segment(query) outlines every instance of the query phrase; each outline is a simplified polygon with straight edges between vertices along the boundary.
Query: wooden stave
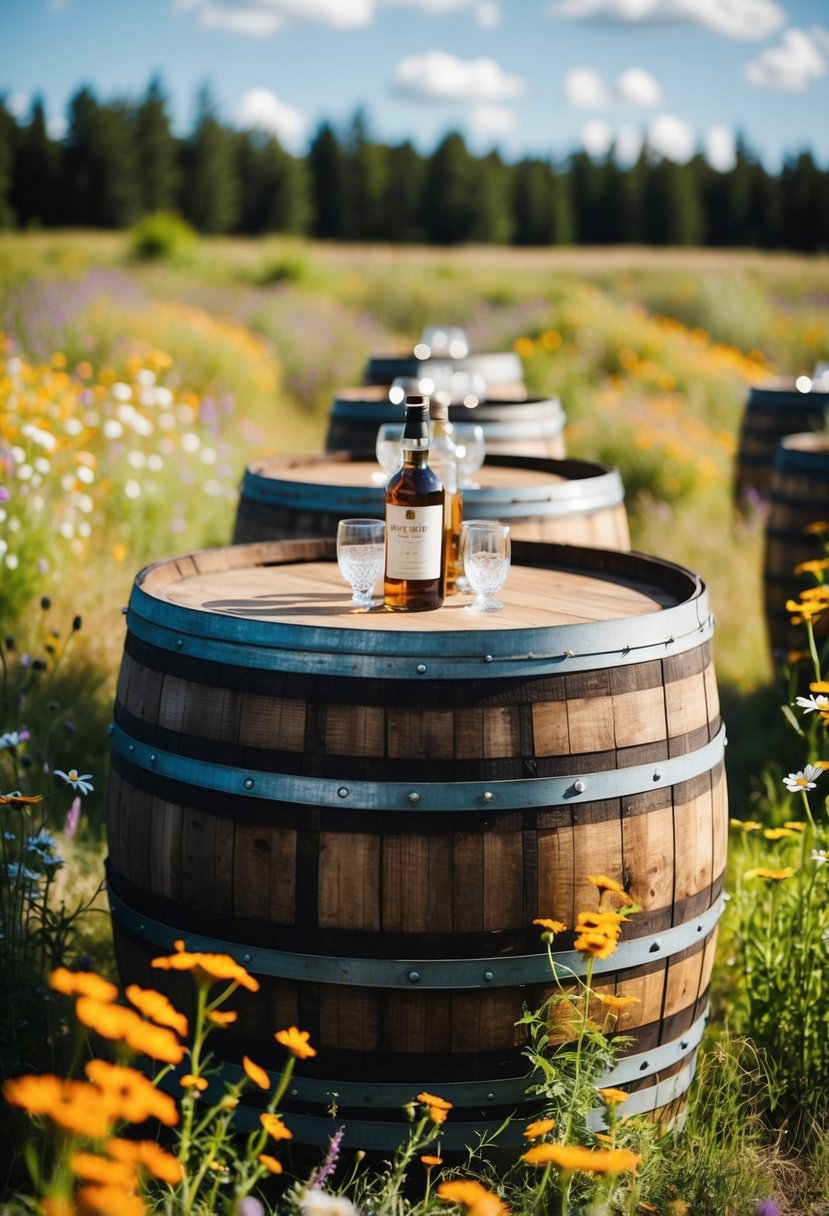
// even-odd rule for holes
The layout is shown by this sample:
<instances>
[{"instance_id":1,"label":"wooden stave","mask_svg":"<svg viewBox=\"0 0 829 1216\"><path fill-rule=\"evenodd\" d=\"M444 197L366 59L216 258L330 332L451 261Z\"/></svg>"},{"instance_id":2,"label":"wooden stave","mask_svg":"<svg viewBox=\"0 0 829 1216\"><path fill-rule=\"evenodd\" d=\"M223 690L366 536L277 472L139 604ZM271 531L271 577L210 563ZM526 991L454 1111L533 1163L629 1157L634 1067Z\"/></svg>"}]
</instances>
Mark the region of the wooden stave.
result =
<instances>
[{"instance_id":1,"label":"wooden stave","mask_svg":"<svg viewBox=\"0 0 829 1216\"><path fill-rule=\"evenodd\" d=\"M778 378L751 387L741 421L735 472L735 496L739 502L754 493L764 500L769 495L777 446L786 435L820 429L829 423L829 394L816 391L803 393L797 390L792 379Z\"/></svg>"}]
</instances>

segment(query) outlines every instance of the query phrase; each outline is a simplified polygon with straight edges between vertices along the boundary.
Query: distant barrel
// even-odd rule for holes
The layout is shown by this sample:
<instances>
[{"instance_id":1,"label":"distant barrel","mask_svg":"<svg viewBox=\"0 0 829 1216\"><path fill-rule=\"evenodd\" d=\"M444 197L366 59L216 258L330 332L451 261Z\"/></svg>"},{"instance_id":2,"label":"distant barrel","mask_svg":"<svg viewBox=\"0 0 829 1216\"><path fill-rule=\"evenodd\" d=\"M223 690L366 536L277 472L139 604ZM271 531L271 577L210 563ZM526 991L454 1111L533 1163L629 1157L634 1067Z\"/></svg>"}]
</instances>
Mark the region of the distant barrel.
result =
<instances>
[{"instance_id":1,"label":"distant barrel","mask_svg":"<svg viewBox=\"0 0 829 1216\"><path fill-rule=\"evenodd\" d=\"M735 496L738 502L744 502L754 494L763 499L768 497L777 446L784 437L791 434L822 430L829 421L829 393L814 388L800 392L794 379L778 378L751 387L745 408L740 430L735 476Z\"/></svg>"},{"instance_id":2,"label":"distant barrel","mask_svg":"<svg viewBox=\"0 0 829 1216\"><path fill-rule=\"evenodd\" d=\"M518 396L526 392L522 363L518 355L512 351L498 352L476 352L457 357L433 355L419 358L413 351L378 353L369 357L364 370L364 380L367 385L388 386L397 378L415 378L430 374L430 370L450 367L454 371L482 377L486 384L488 395L494 397L503 395Z\"/></svg>"},{"instance_id":3,"label":"distant barrel","mask_svg":"<svg viewBox=\"0 0 829 1216\"><path fill-rule=\"evenodd\" d=\"M565 455L564 429L566 417L558 397L534 398L514 396L500 399L487 398L471 408L461 404L450 404L450 419L453 423L472 422L480 424L484 431L487 453L560 458ZM402 421L402 407L391 403L384 388L369 386L339 390L333 402L326 441L327 451L365 451L373 449L378 428L383 423Z\"/></svg>"}]
</instances>

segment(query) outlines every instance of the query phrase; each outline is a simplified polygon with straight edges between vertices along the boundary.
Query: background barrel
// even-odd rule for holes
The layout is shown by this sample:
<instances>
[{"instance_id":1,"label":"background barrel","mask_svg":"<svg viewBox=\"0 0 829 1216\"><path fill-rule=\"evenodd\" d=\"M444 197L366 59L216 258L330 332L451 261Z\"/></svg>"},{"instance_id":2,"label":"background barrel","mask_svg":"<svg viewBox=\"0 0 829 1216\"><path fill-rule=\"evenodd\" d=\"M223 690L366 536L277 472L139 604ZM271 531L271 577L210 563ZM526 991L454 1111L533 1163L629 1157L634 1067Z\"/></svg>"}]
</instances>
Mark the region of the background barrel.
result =
<instances>
[{"instance_id":1,"label":"background barrel","mask_svg":"<svg viewBox=\"0 0 829 1216\"><path fill-rule=\"evenodd\" d=\"M557 397L535 398L508 396L499 399L487 398L471 409L461 404L450 405L450 421L479 423L484 431L487 453L561 458L565 453L564 429L566 416ZM340 389L333 402L326 439L326 451L368 451L374 449L378 428L383 423L402 421L401 406L390 403L385 388Z\"/></svg>"},{"instance_id":2,"label":"background barrel","mask_svg":"<svg viewBox=\"0 0 829 1216\"><path fill-rule=\"evenodd\" d=\"M787 436L778 446L770 486L769 511L766 520L763 570L765 611L769 639L774 656L783 656L791 650L803 650L806 640L805 628L791 624L791 614L785 607L787 599L797 599L801 590L815 585L815 577L807 573L796 574L795 569L800 563L822 558L824 554L821 538L805 532L809 524L829 520L829 433L818 434L807 433ZM814 630L818 636L825 636L829 622L817 620Z\"/></svg>"},{"instance_id":3,"label":"background barrel","mask_svg":"<svg viewBox=\"0 0 829 1216\"><path fill-rule=\"evenodd\" d=\"M455 604L427 614L353 613L328 539L211 549L163 561L139 574L132 590L115 710L108 803L108 884L117 957L123 980L159 986L183 1006L190 977L150 970L150 960L182 938L189 949L229 951L261 981L260 993L238 992L239 1021L212 1041L230 1079L244 1052L277 1074L284 1059L272 1033L293 1023L308 1031L319 1055L297 1067L284 1114L298 1143L323 1144L332 1127L344 1124L347 1145L393 1149L407 1132L402 1106L424 1088L454 1103L441 1145L454 1152L518 1112L500 1144L521 1142L522 1118L533 1112L520 1021L524 1007L538 1008L554 986L534 917L556 918L571 927L555 941L555 965L585 971L571 931L578 911L597 907L597 892L584 875L607 874L641 905L613 955L594 964L597 990L637 997L614 1027L630 1038L605 1082L630 1089L626 1110L668 1119L684 1100L703 1028L722 897L727 827L722 725L712 659L712 620L703 583L683 568L635 554L517 542L499 614L482 620ZM239 1119L257 1119L254 1095Z\"/></svg>"},{"instance_id":4,"label":"background barrel","mask_svg":"<svg viewBox=\"0 0 829 1216\"><path fill-rule=\"evenodd\" d=\"M735 475L735 495L738 503L754 495L766 500L769 493L776 451L779 443L788 434L821 430L829 424L829 393L816 391L802 392L796 389L794 379L778 378L750 388L740 428Z\"/></svg>"},{"instance_id":5,"label":"background barrel","mask_svg":"<svg viewBox=\"0 0 829 1216\"><path fill-rule=\"evenodd\" d=\"M512 351L500 352L473 352L461 357L439 356L420 358L411 351L378 353L368 358L364 372L364 380L366 385L390 386L397 377L414 378L429 374L431 367L444 368L450 366L455 371L482 376L486 382L488 395L497 397L505 393L510 396L520 396L526 392L522 364L518 355Z\"/></svg>"},{"instance_id":6,"label":"background barrel","mask_svg":"<svg viewBox=\"0 0 829 1216\"><path fill-rule=\"evenodd\" d=\"M595 462L491 456L476 475L477 487L464 489L463 512L466 519L496 518L510 525L512 538L622 549L631 547L622 481L617 470ZM313 536L335 537L339 519L350 517L384 518L384 489L371 480L379 472L373 453L353 454L343 452L325 455L276 457L254 462L245 470L233 533L234 543Z\"/></svg>"}]
</instances>

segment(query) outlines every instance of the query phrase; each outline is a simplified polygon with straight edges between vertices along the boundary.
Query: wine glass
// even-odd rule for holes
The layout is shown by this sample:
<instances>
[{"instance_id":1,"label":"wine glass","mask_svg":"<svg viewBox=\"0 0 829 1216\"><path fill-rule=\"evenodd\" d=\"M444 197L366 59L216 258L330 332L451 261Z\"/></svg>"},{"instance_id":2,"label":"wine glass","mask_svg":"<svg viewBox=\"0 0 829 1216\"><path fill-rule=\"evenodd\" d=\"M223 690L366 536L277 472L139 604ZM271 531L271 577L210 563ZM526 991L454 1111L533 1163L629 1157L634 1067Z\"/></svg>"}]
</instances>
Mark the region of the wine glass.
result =
<instances>
[{"instance_id":1,"label":"wine glass","mask_svg":"<svg viewBox=\"0 0 829 1216\"><path fill-rule=\"evenodd\" d=\"M494 597L505 582L510 564L510 527L497 521L485 520L475 520L462 523L460 551L465 575L471 588L476 594L476 600L465 606L465 610L477 612L489 612L503 609L503 604Z\"/></svg>"},{"instance_id":2,"label":"wine glass","mask_svg":"<svg viewBox=\"0 0 829 1216\"><path fill-rule=\"evenodd\" d=\"M402 450L401 446L404 424L384 423L379 427L376 438L375 450L378 462L383 470L383 483L402 466ZM378 482L380 478L378 474Z\"/></svg>"},{"instance_id":3,"label":"wine glass","mask_svg":"<svg viewBox=\"0 0 829 1216\"><path fill-rule=\"evenodd\" d=\"M353 590L352 603L357 609L368 610L378 602L372 599L372 591L378 579L383 574L385 555L385 524L383 520L364 518L341 519L338 524L336 546L338 563L341 575Z\"/></svg>"},{"instance_id":4,"label":"wine glass","mask_svg":"<svg viewBox=\"0 0 829 1216\"><path fill-rule=\"evenodd\" d=\"M455 423L453 429L453 435L456 445L456 451L462 487L473 488L476 484L472 479L473 475L480 468L484 461L486 448L484 430L480 424L470 423Z\"/></svg>"}]
</instances>

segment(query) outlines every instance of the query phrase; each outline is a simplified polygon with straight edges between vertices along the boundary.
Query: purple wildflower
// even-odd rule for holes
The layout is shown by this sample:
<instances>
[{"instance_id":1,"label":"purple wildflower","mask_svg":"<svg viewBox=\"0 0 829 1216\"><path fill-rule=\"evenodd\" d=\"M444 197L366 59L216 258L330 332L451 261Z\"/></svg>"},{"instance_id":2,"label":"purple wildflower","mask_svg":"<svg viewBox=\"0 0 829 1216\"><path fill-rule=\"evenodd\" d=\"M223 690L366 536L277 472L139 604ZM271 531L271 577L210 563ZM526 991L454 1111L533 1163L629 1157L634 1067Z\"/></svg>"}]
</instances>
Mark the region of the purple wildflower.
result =
<instances>
[{"instance_id":1,"label":"purple wildflower","mask_svg":"<svg viewBox=\"0 0 829 1216\"><path fill-rule=\"evenodd\" d=\"M754 1216L781 1216L781 1211L779 1205L774 1199L762 1199L757 1201L754 1211Z\"/></svg>"},{"instance_id":2,"label":"purple wildflower","mask_svg":"<svg viewBox=\"0 0 829 1216\"><path fill-rule=\"evenodd\" d=\"M79 823L82 803L80 795L76 795L72 802L66 817L63 830L66 836L71 838L76 833Z\"/></svg>"},{"instance_id":3,"label":"purple wildflower","mask_svg":"<svg viewBox=\"0 0 829 1216\"><path fill-rule=\"evenodd\" d=\"M341 1126L330 1139L328 1150L325 1159L309 1185L321 1189L323 1185L334 1173L339 1157L341 1145L345 1130L345 1126Z\"/></svg>"}]
</instances>

